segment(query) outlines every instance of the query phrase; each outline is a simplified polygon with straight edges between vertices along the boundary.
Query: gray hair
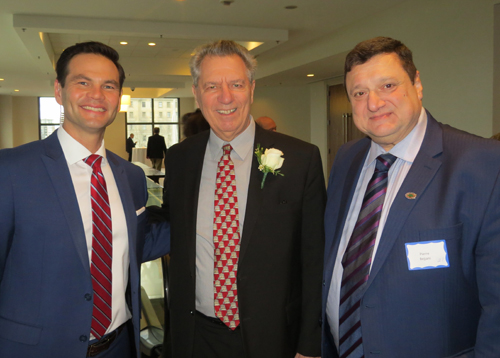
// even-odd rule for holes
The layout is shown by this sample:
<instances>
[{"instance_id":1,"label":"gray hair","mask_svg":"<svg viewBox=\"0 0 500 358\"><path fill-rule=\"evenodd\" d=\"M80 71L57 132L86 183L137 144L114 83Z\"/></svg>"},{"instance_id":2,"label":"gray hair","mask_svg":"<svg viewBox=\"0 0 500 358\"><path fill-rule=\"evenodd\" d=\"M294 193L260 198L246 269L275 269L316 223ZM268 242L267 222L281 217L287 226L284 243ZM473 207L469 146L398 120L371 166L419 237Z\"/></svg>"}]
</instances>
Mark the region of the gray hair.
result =
<instances>
[{"instance_id":1,"label":"gray hair","mask_svg":"<svg viewBox=\"0 0 500 358\"><path fill-rule=\"evenodd\" d=\"M233 41L229 40L221 40L213 42L201 46L195 49L195 53L190 62L190 69L194 86L197 87L199 78L201 71L201 62L208 56L217 56L222 57L234 55L238 55L243 61L247 69L247 76L250 82L253 82L257 63L253 55L251 55L247 49Z\"/></svg>"}]
</instances>

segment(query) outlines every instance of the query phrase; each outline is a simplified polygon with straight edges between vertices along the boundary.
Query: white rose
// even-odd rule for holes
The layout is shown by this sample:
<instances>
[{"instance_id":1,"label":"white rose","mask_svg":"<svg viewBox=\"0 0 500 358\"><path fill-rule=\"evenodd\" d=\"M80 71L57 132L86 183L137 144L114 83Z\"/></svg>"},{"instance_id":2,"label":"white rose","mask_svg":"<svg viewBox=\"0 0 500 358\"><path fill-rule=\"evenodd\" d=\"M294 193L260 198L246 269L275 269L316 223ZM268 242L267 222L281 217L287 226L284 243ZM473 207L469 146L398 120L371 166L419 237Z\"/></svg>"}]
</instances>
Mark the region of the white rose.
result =
<instances>
[{"instance_id":1,"label":"white rose","mask_svg":"<svg viewBox=\"0 0 500 358\"><path fill-rule=\"evenodd\" d=\"M282 158L283 152L279 150L272 148L270 149L266 149L264 154L262 155L261 160L262 165L269 167L272 171L279 169L282 165L284 161L284 158Z\"/></svg>"}]
</instances>

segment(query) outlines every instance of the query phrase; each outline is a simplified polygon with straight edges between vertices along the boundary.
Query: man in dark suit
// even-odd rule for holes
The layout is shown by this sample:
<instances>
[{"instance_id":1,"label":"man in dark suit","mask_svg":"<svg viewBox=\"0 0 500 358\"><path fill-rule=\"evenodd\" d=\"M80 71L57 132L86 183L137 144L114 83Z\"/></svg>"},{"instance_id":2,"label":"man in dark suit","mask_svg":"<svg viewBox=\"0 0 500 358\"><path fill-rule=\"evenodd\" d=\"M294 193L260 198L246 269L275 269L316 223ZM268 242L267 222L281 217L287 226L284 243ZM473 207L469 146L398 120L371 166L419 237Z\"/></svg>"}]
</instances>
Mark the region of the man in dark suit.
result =
<instances>
[{"instance_id":1,"label":"man in dark suit","mask_svg":"<svg viewBox=\"0 0 500 358\"><path fill-rule=\"evenodd\" d=\"M179 358L188 357L247 358L320 356L321 279L324 235L323 216L326 197L319 150L315 146L287 136L264 130L256 125L249 112L253 100L255 61L246 49L231 41L219 41L200 47L192 58L193 94L212 130L187 138L167 152L164 206L168 210L172 226L170 273L170 305L173 357ZM258 146L269 150L261 168L279 169L282 176L269 173L265 178L254 152Z\"/></svg>"},{"instance_id":2,"label":"man in dark suit","mask_svg":"<svg viewBox=\"0 0 500 358\"><path fill-rule=\"evenodd\" d=\"M135 147L136 143L136 142L133 141L134 135L132 132L129 137L126 141L126 150L129 155L128 160L130 163L131 161L133 149Z\"/></svg>"},{"instance_id":3,"label":"man in dark suit","mask_svg":"<svg viewBox=\"0 0 500 358\"><path fill-rule=\"evenodd\" d=\"M165 142L164 137L159 135L160 131L160 127L155 127L153 130L153 136L148 137L147 150L147 157L151 160L153 168L157 170L161 170L164 156L167 152L167 148Z\"/></svg>"},{"instance_id":4,"label":"man in dark suit","mask_svg":"<svg viewBox=\"0 0 500 358\"><path fill-rule=\"evenodd\" d=\"M359 43L347 56L345 67L346 90L352 106L354 123L369 137L345 144L338 152L330 175L325 223L326 241L323 298L323 357L402 357L406 358L471 357L500 357L500 264L500 187L498 180L500 165L500 147L497 142L477 137L438 122L422 106L422 84L408 48L398 40L381 37Z\"/></svg>"},{"instance_id":5,"label":"man in dark suit","mask_svg":"<svg viewBox=\"0 0 500 358\"><path fill-rule=\"evenodd\" d=\"M138 168L105 149L103 140L105 128L114 121L120 103L121 89L125 76L115 50L101 43L87 42L68 47L59 58L56 69L55 98L64 108L65 119L61 127L47 139L0 151L0 294L0 356L12 358L34 357L41 358L82 358L91 356L101 358L139 357L140 299L140 263L163 255L168 249L168 236L163 230L163 239L155 242L148 227L145 207L148 195L144 173Z\"/></svg>"}]
</instances>

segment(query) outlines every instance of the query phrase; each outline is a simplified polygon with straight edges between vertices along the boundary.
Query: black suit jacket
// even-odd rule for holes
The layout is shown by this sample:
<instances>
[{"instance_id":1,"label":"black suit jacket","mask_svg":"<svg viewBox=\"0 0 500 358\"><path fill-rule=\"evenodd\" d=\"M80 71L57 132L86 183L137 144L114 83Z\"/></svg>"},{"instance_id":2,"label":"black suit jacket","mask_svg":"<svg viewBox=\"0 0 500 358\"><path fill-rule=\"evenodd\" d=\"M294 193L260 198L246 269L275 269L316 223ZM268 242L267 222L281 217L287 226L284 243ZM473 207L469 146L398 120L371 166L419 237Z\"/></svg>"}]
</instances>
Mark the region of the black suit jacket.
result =
<instances>
[{"instance_id":1,"label":"black suit jacket","mask_svg":"<svg viewBox=\"0 0 500 358\"><path fill-rule=\"evenodd\" d=\"M130 154L132 153L132 150L135 146L136 145L131 137L128 137L126 141L126 152Z\"/></svg>"},{"instance_id":2,"label":"black suit jacket","mask_svg":"<svg viewBox=\"0 0 500 358\"><path fill-rule=\"evenodd\" d=\"M241 330L248 358L279 357L293 357L297 351L308 356L320 356L321 281L324 238L323 217L325 202L325 186L319 151L317 147L285 135L264 130L256 126L255 143L265 148L275 148L283 151L285 160L281 171L285 176L268 175L263 190L260 186L263 174L258 170L257 159L253 156L248 192L248 196L237 276ZM173 357L191 357L195 323L195 275L196 221L199 189L205 151L210 132L206 131L170 148L166 158L166 173L164 205L169 212L171 223L170 300Z\"/></svg>"},{"instance_id":3,"label":"black suit jacket","mask_svg":"<svg viewBox=\"0 0 500 358\"><path fill-rule=\"evenodd\" d=\"M159 135L153 135L148 138L147 151L147 157L150 158L164 158L164 153L168 152L167 151L167 148L165 142L164 137Z\"/></svg>"}]
</instances>

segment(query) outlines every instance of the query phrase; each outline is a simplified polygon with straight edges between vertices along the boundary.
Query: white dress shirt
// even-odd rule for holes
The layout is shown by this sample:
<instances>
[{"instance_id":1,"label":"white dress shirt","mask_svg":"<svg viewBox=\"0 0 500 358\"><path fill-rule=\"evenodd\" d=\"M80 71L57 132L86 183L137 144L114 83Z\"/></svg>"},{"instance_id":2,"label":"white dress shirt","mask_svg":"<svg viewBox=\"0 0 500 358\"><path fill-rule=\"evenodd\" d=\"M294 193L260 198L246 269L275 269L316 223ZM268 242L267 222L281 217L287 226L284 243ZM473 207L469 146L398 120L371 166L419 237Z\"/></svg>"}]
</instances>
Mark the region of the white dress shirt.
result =
<instances>
[{"instance_id":1,"label":"white dress shirt","mask_svg":"<svg viewBox=\"0 0 500 358\"><path fill-rule=\"evenodd\" d=\"M125 293L128 281L129 258L128 232L122 203L113 174L106 157L104 142L96 153L92 153L67 133L61 125L57 131L57 135L67 162L75 191L84 227L90 266L92 250L92 217L90 183L91 183L92 168L82 160L92 154L103 156L101 167L106 183L111 210L113 243L112 272L112 321L106 333L113 331L132 317L125 300ZM91 339L95 338L91 334Z\"/></svg>"},{"instance_id":2,"label":"white dress shirt","mask_svg":"<svg viewBox=\"0 0 500 358\"><path fill-rule=\"evenodd\" d=\"M206 149L201 177L197 211L196 236L196 309L207 316L215 318L214 303L214 249L213 236L214 204L216 183L217 166L223 153L222 147L226 143L211 130ZM240 236L240 243L243 233L243 226L245 215L250 175L254 149L253 149L255 134L255 121L250 117L250 125L239 135L230 142L232 149L230 156L234 164L238 201Z\"/></svg>"},{"instance_id":3,"label":"white dress shirt","mask_svg":"<svg viewBox=\"0 0 500 358\"><path fill-rule=\"evenodd\" d=\"M341 262L351 236L359 214L366 188L375 170L376 158L380 155L387 153L381 146L372 141L370 149L363 166L351 203L343 230L335 263L326 308L326 313L335 344L338 349L339 335L339 306L341 285L343 270ZM395 145L388 153L392 154L398 158L391 167L388 174L388 185L373 252L372 265L376 258L376 253L390 209L394 199L407 175L420 148L424 138L427 122L427 116L424 108L422 108L417 124L409 134L400 142Z\"/></svg>"}]
</instances>

